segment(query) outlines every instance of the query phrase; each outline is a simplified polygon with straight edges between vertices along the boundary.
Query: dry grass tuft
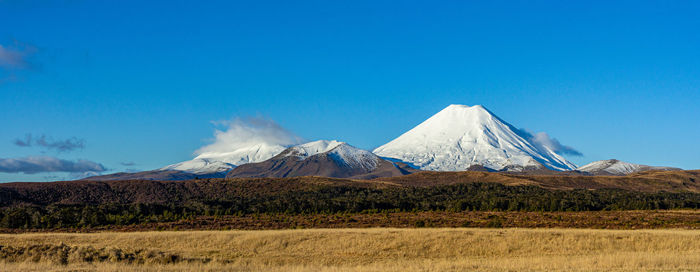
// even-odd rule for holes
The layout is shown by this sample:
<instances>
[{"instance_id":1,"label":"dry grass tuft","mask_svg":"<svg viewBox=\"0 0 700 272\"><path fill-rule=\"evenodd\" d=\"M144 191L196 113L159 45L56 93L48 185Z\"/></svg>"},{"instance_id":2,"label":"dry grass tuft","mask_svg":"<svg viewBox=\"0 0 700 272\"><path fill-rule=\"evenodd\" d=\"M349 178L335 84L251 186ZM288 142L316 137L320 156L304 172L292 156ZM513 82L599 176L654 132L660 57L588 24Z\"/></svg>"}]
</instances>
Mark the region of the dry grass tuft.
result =
<instances>
[{"instance_id":1,"label":"dry grass tuft","mask_svg":"<svg viewBox=\"0 0 700 272\"><path fill-rule=\"evenodd\" d=\"M489 271L549 271L554 270L577 271L700 271L700 230L607 230L563 229L334 229L247 231L209 231L70 234L66 233L42 234L0 234L0 271L7 271L284 271L461 271L466 270Z\"/></svg>"}]
</instances>

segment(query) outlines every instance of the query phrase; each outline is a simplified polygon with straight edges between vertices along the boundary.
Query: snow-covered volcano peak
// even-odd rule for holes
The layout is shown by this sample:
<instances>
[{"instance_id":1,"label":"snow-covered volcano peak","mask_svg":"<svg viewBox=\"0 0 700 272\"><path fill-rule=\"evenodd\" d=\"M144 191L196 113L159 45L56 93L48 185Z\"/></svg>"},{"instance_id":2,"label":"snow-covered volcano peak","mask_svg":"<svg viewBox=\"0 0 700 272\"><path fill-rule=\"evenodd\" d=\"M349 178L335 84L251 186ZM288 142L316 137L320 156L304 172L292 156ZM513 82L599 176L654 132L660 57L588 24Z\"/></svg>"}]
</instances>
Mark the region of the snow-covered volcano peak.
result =
<instances>
[{"instance_id":1,"label":"snow-covered volcano peak","mask_svg":"<svg viewBox=\"0 0 700 272\"><path fill-rule=\"evenodd\" d=\"M496 170L513 169L542 168L542 165L555 170L571 170L577 167L548 148L540 147L528 141L521 132L482 106L450 105L417 126L390 142L374 150L375 154L385 157L398 159L416 166L424 170L449 171L456 171L467 170L470 166L479 165Z\"/></svg>"},{"instance_id":2,"label":"snow-covered volcano peak","mask_svg":"<svg viewBox=\"0 0 700 272\"><path fill-rule=\"evenodd\" d=\"M444 111L463 111L465 110L479 112L488 112L488 111L484 106L480 105L475 105L471 106L460 104L452 104L441 110Z\"/></svg>"},{"instance_id":3,"label":"snow-covered volcano peak","mask_svg":"<svg viewBox=\"0 0 700 272\"><path fill-rule=\"evenodd\" d=\"M477 105L471 106L456 104L452 104L435 114L437 115L441 114L444 115L450 114L454 116L472 116L475 118L488 118L494 115L481 105Z\"/></svg>"},{"instance_id":4,"label":"snow-covered volcano peak","mask_svg":"<svg viewBox=\"0 0 700 272\"><path fill-rule=\"evenodd\" d=\"M444 134L457 137L462 135L464 131L476 131L480 133L482 129L498 127L507 127L511 125L506 124L481 105L470 106L453 104L445 108L415 128L428 128L439 134Z\"/></svg>"}]
</instances>

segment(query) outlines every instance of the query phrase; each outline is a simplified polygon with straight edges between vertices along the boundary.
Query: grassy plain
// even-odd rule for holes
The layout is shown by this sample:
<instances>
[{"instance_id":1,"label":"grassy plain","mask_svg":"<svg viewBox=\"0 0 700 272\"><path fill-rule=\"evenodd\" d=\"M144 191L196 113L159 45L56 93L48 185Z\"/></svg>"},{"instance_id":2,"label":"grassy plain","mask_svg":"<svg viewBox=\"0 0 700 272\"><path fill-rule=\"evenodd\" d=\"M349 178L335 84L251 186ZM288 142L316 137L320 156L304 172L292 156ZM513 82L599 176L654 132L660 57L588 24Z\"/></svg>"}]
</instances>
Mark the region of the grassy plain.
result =
<instances>
[{"instance_id":1,"label":"grassy plain","mask_svg":"<svg viewBox=\"0 0 700 272\"><path fill-rule=\"evenodd\" d=\"M270 271L544 271L700 271L700 231L673 229L641 230L535 229L420 228L415 229L371 228L367 229L331 229L228 231L192 231L0 234L0 271Z\"/></svg>"}]
</instances>

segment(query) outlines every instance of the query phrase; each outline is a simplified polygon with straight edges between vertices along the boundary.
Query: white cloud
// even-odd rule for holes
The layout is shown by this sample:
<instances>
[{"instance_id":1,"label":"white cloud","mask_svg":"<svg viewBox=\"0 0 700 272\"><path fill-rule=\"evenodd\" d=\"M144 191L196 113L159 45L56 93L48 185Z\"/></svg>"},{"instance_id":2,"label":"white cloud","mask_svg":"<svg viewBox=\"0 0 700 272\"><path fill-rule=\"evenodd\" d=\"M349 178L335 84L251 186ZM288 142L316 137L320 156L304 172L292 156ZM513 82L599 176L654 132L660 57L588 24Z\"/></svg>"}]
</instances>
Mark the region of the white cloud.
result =
<instances>
[{"instance_id":1,"label":"white cloud","mask_svg":"<svg viewBox=\"0 0 700 272\"><path fill-rule=\"evenodd\" d=\"M538 148L545 147L549 149L558 154L562 155L583 156L583 154L574 148L572 147L561 144L558 140L549 136L546 132L532 133L524 129L521 129L522 134L526 137L526 139L535 144Z\"/></svg>"},{"instance_id":2,"label":"white cloud","mask_svg":"<svg viewBox=\"0 0 700 272\"><path fill-rule=\"evenodd\" d=\"M278 145L287 146L301 143L302 139L273 121L268 119L257 117L251 118L237 118L231 121L225 121L215 122L215 124L225 126L225 130L215 129L213 143L200 148L195 153L198 155L205 153L213 154L231 152L246 147L263 143L271 145Z\"/></svg>"}]
</instances>

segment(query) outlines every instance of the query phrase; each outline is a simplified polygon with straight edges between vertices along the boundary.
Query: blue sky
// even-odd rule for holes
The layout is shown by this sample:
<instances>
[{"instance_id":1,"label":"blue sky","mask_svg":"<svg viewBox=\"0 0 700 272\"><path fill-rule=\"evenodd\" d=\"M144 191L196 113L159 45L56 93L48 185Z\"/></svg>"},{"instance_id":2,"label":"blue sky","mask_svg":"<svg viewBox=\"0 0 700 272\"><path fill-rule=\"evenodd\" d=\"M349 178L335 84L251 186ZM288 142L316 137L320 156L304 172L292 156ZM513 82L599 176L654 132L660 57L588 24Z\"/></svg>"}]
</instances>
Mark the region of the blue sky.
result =
<instances>
[{"instance_id":1,"label":"blue sky","mask_svg":"<svg viewBox=\"0 0 700 272\"><path fill-rule=\"evenodd\" d=\"M565 1L441 1L326 1L304 2L276 1L229 1L201 3L197 1L34 1L0 0L0 135L0 159L44 156L72 162L84 160L101 164L109 172L138 169L146 170L193 158L193 152L210 141L215 127L211 122L256 115L273 120L306 140L337 139L370 150L401 134L450 104L481 104L515 126L535 132L544 132L584 154L567 158L580 165L596 160L612 158L638 163L700 169L700 4L696 1ZM76 173L46 172L32 174L0 172L0 181L39 181L69 178ZM31 133L33 144L21 146L16 143ZM75 148L60 150L61 144L73 144Z\"/></svg>"}]
</instances>

